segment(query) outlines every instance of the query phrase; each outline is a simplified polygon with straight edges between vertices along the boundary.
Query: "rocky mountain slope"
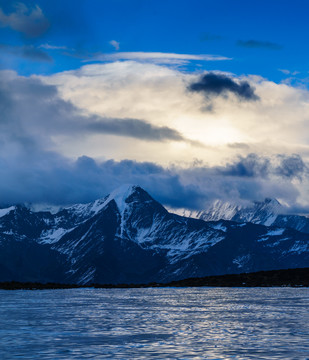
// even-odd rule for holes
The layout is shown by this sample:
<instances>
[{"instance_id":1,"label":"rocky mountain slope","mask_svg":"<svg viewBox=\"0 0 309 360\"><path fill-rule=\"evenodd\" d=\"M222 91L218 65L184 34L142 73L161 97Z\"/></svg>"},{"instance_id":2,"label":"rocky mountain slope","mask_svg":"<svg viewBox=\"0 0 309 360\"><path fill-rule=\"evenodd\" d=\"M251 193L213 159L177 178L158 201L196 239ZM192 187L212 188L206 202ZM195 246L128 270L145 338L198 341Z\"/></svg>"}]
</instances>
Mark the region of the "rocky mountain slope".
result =
<instances>
[{"instance_id":1,"label":"rocky mountain slope","mask_svg":"<svg viewBox=\"0 0 309 360\"><path fill-rule=\"evenodd\" d=\"M247 222L236 222L228 220L210 221L184 217L170 213L139 186L123 186L104 198L88 204L79 204L62 209L55 213L43 211L36 212L25 206L15 206L0 210L0 281L31 281L87 284L94 283L145 283L153 281L164 282L191 277L290 268L306 267L309 263L309 235L290 228L260 225Z\"/></svg>"}]
</instances>

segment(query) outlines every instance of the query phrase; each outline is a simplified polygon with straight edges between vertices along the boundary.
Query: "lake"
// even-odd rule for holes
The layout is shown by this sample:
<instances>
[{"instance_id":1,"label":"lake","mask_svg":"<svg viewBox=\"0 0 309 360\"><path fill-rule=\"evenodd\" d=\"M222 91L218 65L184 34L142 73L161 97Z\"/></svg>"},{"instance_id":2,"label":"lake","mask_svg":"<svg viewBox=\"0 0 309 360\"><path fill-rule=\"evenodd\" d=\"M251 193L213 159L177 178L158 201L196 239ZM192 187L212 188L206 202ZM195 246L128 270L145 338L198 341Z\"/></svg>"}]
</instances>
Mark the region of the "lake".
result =
<instances>
[{"instance_id":1,"label":"lake","mask_svg":"<svg viewBox=\"0 0 309 360\"><path fill-rule=\"evenodd\" d=\"M92 289L0 291L0 359L176 359L287 359L304 360L309 359L309 288L147 288L145 289Z\"/></svg>"}]
</instances>

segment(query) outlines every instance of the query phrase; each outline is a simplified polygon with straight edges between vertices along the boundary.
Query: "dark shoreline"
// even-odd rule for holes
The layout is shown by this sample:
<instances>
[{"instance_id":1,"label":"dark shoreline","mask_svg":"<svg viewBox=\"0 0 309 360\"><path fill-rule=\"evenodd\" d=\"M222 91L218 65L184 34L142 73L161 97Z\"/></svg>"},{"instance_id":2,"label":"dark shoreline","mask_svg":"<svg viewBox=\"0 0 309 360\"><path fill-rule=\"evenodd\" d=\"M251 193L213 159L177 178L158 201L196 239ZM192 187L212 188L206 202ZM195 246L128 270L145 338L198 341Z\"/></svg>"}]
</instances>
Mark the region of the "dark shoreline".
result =
<instances>
[{"instance_id":1,"label":"dark shoreline","mask_svg":"<svg viewBox=\"0 0 309 360\"><path fill-rule=\"evenodd\" d=\"M266 271L261 271L253 273L231 274L225 275L211 276L196 278L190 278L177 281L173 281L168 283L156 283L156 282L145 284L92 284L82 285L72 284L50 283L28 282L20 282L14 281L0 282L0 289L5 290L27 290L62 289L90 288L103 289L126 288L138 288L161 287L309 287L309 268L300 268L298 269L290 269Z\"/></svg>"}]
</instances>

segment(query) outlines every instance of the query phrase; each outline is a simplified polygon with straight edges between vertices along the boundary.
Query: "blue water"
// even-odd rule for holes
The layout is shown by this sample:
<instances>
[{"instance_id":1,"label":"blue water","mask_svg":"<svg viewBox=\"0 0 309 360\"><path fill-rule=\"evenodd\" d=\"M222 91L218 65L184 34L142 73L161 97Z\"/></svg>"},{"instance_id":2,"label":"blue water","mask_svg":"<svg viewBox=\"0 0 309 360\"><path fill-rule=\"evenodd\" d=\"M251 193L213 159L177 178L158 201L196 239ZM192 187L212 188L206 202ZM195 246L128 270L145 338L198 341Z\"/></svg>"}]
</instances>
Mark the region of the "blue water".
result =
<instances>
[{"instance_id":1,"label":"blue water","mask_svg":"<svg viewBox=\"0 0 309 360\"><path fill-rule=\"evenodd\" d=\"M179 288L147 289L84 289L29 291L0 291L0 359L175 359L291 359L304 360L309 359L309 288Z\"/></svg>"}]
</instances>

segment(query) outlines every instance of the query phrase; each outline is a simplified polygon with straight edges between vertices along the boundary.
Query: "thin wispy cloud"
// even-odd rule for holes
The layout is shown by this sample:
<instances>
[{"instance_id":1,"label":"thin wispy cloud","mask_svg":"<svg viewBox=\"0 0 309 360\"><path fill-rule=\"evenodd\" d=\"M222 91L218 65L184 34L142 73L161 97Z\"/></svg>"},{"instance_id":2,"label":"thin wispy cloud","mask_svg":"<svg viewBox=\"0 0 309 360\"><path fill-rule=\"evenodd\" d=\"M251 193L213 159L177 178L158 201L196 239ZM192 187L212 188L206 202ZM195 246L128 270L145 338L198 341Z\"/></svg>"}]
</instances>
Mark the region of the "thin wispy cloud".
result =
<instances>
[{"instance_id":1,"label":"thin wispy cloud","mask_svg":"<svg viewBox=\"0 0 309 360\"><path fill-rule=\"evenodd\" d=\"M43 44L42 44L38 47L41 48L48 50L66 50L67 48L68 47L64 46L51 45L47 43Z\"/></svg>"},{"instance_id":2,"label":"thin wispy cloud","mask_svg":"<svg viewBox=\"0 0 309 360\"><path fill-rule=\"evenodd\" d=\"M220 61L231 60L233 59L223 56L219 55L203 54L200 55L188 54L166 53L158 52L117 52L119 53L103 54L95 55L94 57L84 61L100 61L105 62L123 60L131 60L143 62L150 62L158 64L182 64L187 63L191 61Z\"/></svg>"},{"instance_id":3,"label":"thin wispy cloud","mask_svg":"<svg viewBox=\"0 0 309 360\"><path fill-rule=\"evenodd\" d=\"M108 43L111 45L115 48L116 51L117 49L117 52L120 48L120 43L119 42L115 40L112 40Z\"/></svg>"},{"instance_id":4,"label":"thin wispy cloud","mask_svg":"<svg viewBox=\"0 0 309 360\"><path fill-rule=\"evenodd\" d=\"M0 49L8 54L23 58L29 60L39 62L53 62L53 60L47 53L36 47L32 45L14 46L9 45L5 44L0 44Z\"/></svg>"},{"instance_id":5,"label":"thin wispy cloud","mask_svg":"<svg viewBox=\"0 0 309 360\"><path fill-rule=\"evenodd\" d=\"M297 71L293 71L286 69L278 69L278 71L279 71L286 75L290 75L294 76L299 74L301 72Z\"/></svg>"}]
</instances>

